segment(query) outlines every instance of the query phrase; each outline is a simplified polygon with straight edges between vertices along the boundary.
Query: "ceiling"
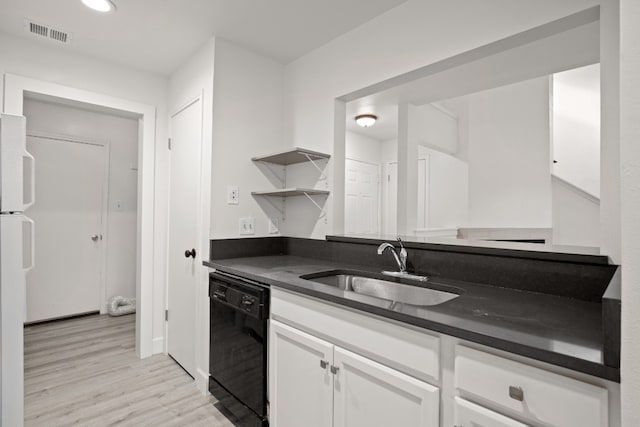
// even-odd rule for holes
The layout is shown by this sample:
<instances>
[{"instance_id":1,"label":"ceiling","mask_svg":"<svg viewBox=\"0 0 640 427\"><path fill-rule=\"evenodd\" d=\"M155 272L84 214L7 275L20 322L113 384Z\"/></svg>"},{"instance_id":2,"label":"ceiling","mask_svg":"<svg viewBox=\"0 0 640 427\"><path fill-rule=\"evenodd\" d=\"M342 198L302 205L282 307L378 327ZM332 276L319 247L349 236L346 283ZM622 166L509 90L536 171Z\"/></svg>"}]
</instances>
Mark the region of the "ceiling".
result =
<instances>
[{"instance_id":1,"label":"ceiling","mask_svg":"<svg viewBox=\"0 0 640 427\"><path fill-rule=\"evenodd\" d=\"M101 14L85 7L80 0L0 0L0 31L18 36L36 38L23 30L25 18L73 34L73 43L68 46L40 40L53 48L66 49L161 75L169 75L210 37L216 35L286 64L356 27L401 4L407 0L144 0L113 0L117 7L116 13Z\"/></svg>"}]
</instances>

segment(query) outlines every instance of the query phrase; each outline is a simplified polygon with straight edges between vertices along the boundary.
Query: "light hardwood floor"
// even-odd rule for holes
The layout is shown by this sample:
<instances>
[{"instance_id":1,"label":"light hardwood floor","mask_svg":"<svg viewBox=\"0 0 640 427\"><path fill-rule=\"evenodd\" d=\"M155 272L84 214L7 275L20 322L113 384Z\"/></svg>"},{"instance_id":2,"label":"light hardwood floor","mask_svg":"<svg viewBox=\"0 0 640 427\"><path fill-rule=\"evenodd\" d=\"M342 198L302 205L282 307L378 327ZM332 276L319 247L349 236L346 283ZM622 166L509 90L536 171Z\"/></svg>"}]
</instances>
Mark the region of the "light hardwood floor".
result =
<instances>
[{"instance_id":1,"label":"light hardwood floor","mask_svg":"<svg viewBox=\"0 0 640 427\"><path fill-rule=\"evenodd\" d=\"M205 397L198 392L191 378L167 355L157 355L141 360L136 357L134 350L134 315L114 317L96 315L81 318L25 327L25 426L45 426L49 427L68 426L198 426L225 427L234 425L214 405L215 401L211 394Z\"/></svg>"}]
</instances>

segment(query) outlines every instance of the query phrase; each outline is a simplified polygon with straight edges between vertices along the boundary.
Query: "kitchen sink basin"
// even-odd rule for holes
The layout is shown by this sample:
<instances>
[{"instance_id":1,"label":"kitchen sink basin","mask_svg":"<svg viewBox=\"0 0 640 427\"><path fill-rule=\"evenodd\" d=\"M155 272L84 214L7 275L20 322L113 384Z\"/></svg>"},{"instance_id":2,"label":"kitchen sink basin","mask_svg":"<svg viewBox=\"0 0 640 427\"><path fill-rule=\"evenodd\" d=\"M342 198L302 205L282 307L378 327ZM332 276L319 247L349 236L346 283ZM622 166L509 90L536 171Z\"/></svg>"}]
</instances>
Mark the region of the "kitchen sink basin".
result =
<instances>
[{"instance_id":1,"label":"kitchen sink basin","mask_svg":"<svg viewBox=\"0 0 640 427\"><path fill-rule=\"evenodd\" d=\"M336 271L303 275L301 278L337 288L345 291L376 298L392 303L390 308L399 303L417 306L433 306L449 301L458 297L457 289L444 290L450 287L439 285L434 285L442 289L436 289L423 285L411 284L399 282L402 279L386 280L372 273Z\"/></svg>"}]
</instances>

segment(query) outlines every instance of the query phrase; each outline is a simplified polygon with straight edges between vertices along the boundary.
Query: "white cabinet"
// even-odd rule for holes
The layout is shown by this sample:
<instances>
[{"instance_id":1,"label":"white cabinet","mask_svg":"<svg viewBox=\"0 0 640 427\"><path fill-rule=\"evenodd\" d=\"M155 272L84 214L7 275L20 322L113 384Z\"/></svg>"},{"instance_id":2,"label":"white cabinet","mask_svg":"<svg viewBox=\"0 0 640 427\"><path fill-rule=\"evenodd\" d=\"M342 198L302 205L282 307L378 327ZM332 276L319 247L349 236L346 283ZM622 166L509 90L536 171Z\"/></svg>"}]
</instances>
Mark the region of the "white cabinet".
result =
<instances>
[{"instance_id":1,"label":"white cabinet","mask_svg":"<svg viewBox=\"0 0 640 427\"><path fill-rule=\"evenodd\" d=\"M567 369L550 369L546 364L485 347L481 350L457 338L418 329L376 316L277 288L271 288L271 320L269 360L269 387L271 407L271 423L273 427L362 427L390 426L493 427L620 427L620 384L585 375L575 375Z\"/></svg>"},{"instance_id":2,"label":"white cabinet","mask_svg":"<svg viewBox=\"0 0 640 427\"><path fill-rule=\"evenodd\" d=\"M336 371L334 387L334 427L412 426L417 427L434 427L439 425L439 389L433 386L366 358L336 346L334 350L334 367Z\"/></svg>"},{"instance_id":3,"label":"white cabinet","mask_svg":"<svg viewBox=\"0 0 640 427\"><path fill-rule=\"evenodd\" d=\"M467 401L459 397L454 397L454 427L527 427L526 425L497 413Z\"/></svg>"},{"instance_id":4,"label":"white cabinet","mask_svg":"<svg viewBox=\"0 0 640 427\"><path fill-rule=\"evenodd\" d=\"M390 426L435 427L439 425L439 391L436 387L291 327L273 320L270 324L269 376L270 420L273 427L314 426L357 427L385 427Z\"/></svg>"},{"instance_id":5,"label":"white cabinet","mask_svg":"<svg viewBox=\"0 0 640 427\"><path fill-rule=\"evenodd\" d=\"M538 425L553 426L605 427L609 425L608 408L608 393L606 389L501 357L459 345L456 347L455 366L455 387L461 395L484 406Z\"/></svg>"},{"instance_id":6,"label":"white cabinet","mask_svg":"<svg viewBox=\"0 0 640 427\"><path fill-rule=\"evenodd\" d=\"M333 403L333 376L330 371L330 362L333 358L333 345L327 342L272 320L269 335L269 378L270 422L273 427L331 427L333 423L332 407Z\"/></svg>"}]
</instances>

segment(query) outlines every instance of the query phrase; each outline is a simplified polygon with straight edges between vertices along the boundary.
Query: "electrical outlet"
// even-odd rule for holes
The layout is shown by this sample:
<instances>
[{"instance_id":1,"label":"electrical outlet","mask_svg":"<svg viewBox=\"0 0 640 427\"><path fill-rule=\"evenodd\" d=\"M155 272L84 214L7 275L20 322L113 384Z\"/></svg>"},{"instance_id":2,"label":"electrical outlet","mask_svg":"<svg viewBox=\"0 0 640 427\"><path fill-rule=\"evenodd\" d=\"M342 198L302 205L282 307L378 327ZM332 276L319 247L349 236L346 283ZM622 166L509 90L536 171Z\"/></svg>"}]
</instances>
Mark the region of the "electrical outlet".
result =
<instances>
[{"instance_id":1,"label":"electrical outlet","mask_svg":"<svg viewBox=\"0 0 640 427\"><path fill-rule=\"evenodd\" d=\"M239 233L242 235L251 235L255 234L255 218L251 217L246 217L244 218L240 218L239 221Z\"/></svg>"},{"instance_id":2,"label":"electrical outlet","mask_svg":"<svg viewBox=\"0 0 640 427\"><path fill-rule=\"evenodd\" d=\"M239 203L239 190L238 186L228 186L227 189L227 204L234 205L240 204Z\"/></svg>"},{"instance_id":3,"label":"electrical outlet","mask_svg":"<svg viewBox=\"0 0 640 427\"><path fill-rule=\"evenodd\" d=\"M268 230L269 234L276 234L279 232L278 225L278 219L276 218L269 218L268 221Z\"/></svg>"}]
</instances>

